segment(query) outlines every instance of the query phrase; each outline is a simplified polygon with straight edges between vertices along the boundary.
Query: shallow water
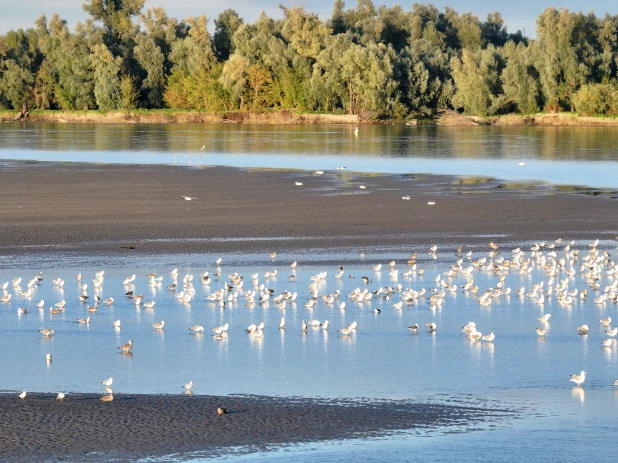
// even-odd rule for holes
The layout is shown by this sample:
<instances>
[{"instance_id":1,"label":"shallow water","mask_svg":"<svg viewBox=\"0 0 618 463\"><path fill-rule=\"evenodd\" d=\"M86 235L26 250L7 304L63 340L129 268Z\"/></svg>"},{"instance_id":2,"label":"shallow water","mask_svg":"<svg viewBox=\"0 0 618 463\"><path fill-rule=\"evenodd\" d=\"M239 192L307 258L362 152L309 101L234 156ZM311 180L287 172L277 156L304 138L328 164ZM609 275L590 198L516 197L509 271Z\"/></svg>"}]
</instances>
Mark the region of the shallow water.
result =
<instances>
[{"instance_id":1,"label":"shallow water","mask_svg":"<svg viewBox=\"0 0 618 463\"><path fill-rule=\"evenodd\" d=\"M354 136L354 126L321 125L275 126L228 124L210 125L188 124L29 124L5 123L0 125L0 159L80 162L203 165L331 170L342 165L354 171L392 173L425 173L470 176L485 176L518 181L536 180L556 184L589 186L597 188L618 188L618 153L615 149L616 128L492 127L468 127L364 125L359 128L359 136Z\"/></svg>"},{"instance_id":2,"label":"shallow water","mask_svg":"<svg viewBox=\"0 0 618 463\"><path fill-rule=\"evenodd\" d=\"M467 281L460 276L452 278L457 291L448 292L442 308L431 312L427 298L395 310L393 304L400 300L400 293L359 304L346 297L356 287L372 290L388 286L428 290L436 286L435 277L444 275L455 261L452 250L439 250L435 260L419 249L419 267L426 272L405 277L405 253L366 252L365 256L347 255L347 260L367 262L344 266L344 277L336 279L337 265L303 265L302 254L277 256L273 263L267 256L222 255L222 277L214 278L216 255L203 255L100 259L97 266L90 257L64 259L62 252L37 266L37 256L25 257L22 262L5 258L0 264L0 284L9 281L10 303L0 303L1 349L0 387L3 391L100 392L102 380L113 376L116 393L182 393L181 386L193 379L195 394L251 394L316 397L362 397L483 403L490 399L525 410L525 425L510 423L464 435L437 435L430 439L398 437L376 442L356 441L287 449L259 457L283 461L347 461L362 454L369 461L409 461L411 452L431 460L438 444L445 462L471 458L479 453L489 458L498 449L512 448L512 462L528 457L530 452L546 459L563 461L583 444L592 442L583 461L596 461L608 451L612 420L618 411L618 391L612 384L618 377L618 347L601 347L605 334L597 320L609 316L617 318L615 302L594 303L599 293L592 292L579 270L589 246L579 242L580 260L571 266L579 271L572 279L562 273L556 280L568 279L569 290L589 288L589 297L564 306L549 295L542 305L528 297L502 296L488 308L480 307L475 296L459 287ZM274 290L273 296L285 290L299 294L283 311L274 302L249 304L241 297L222 308L204 298L228 282L227 275L237 271L245 276L242 292L254 288L248 274L259 273L259 283ZM78 324L75 319L87 317L86 304L79 303L76 273L83 273L90 297L115 298L111 306L100 304L89 325ZM193 275L194 298L189 305L177 301L168 287L172 266L178 266L180 276ZM322 271L329 272L320 286L320 295L341 291L335 304L320 302L314 310L305 308L311 277ZM506 272L505 287L526 288L549 279L544 270L534 265L530 273ZM44 278L31 298L24 298L10 283L13 278L30 279L43 268ZM495 342L473 342L460 331L471 319L483 333L496 332ZM480 292L497 284L498 276L488 271L476 270L473 275ZM154 310L139 308L123 294L130 289L156 303ZM535 319L546 313L552 313L547 336L538 338L533 328L542 324ZM328 332L313 327L302 333L301 320L330 320ZM583 388L573 388L568 376L584 369L589 373ZM214 340L208 328L230 323L227 340ZM97 294L91 289L94 273L105 269L103 288ZM244 333L248 325L265 321L263 338ZM149 288L145 274L153 272L164 277L160 288ZM51 316L48 307L61 300L67 300L66 312ZM132 355L120 354L116 347L133 339ZM345 336L336 331L357 321L357 332ZM397 259L398 277L389 276L387 261ZM209 286L201 284L197 275L209 270L212 280ZM299 260L295 281L289 281L291 260ZM188 328L199 323L207 329L203 335L193 334ZM137 274L134 287L120 284L130 274ZM56 330L49 339L36 331L42 327ZM589 324L589 335L578 335L577 326ZM434 321L439 328L431 334L422 325ZM476 249L470 260L488 257L486 252ZM154 330L151 325L164 319L165 331ZM615 243L600 243L613 257ZM51 282L58 276L66 281L62 289ZM415 322L422 326L415 335L407 327ZM600 281L602 288L614 279L605 274ZM285 331L277 328L282 315L286 320ZM113 319L123 322L120 331L112 327ZM378 262L385 265L379 273L371 267ZM264 277L265 272L277 269L276 277ZM28 308L30 313L18 316L19 307ZM46 363L45 353L51 353L54 361ZM44 298L45 311L35 307ZM520 243L526 251L532 243ZM341 302L346 302L345 310L338 309ZM508 248L501 255L510 259ZM371 279L364 286L361 276Z\"/></svg>"}]
</instances>

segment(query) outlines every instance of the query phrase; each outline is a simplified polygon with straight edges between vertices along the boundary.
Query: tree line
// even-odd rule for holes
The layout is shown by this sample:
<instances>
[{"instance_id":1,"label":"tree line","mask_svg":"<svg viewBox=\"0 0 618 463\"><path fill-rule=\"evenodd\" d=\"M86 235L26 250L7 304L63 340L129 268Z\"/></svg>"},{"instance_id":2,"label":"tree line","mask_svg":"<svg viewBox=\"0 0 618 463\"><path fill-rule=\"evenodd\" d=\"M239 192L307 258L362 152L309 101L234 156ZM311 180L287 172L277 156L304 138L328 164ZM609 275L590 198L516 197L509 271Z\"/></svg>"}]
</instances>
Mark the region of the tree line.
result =
<instances>
[{"instance_id":1,"label":"tree line","mask_svg":"<svg viewBox=\"0 0 618 463\"><path fill-rule=\"evenodd\" d=\"M398 7L375 6L370 0L357 0L356 8L347 8L342 0L335 0L331 19L325 20L299 6L282 8L283 19L273 19L262 13L254 23L246 23L235 10L224 10L214 21L214 34L209 34L207 17L170 18L161 7L144 11L145 0L87 0L82 7L89 17L72 31L58 15L38 17L33 28L12 30L0 37L0 109L19 109L25 102L30 108L71 110L76 109L122 110L164 108L216 111L250 111L281 110L342 113L391 118L431 117L448 108L479 116L509 113L533 113L539 111L577 111L584 114L618 114L618 16L586 14L547 7L536 20L536 39L529 39L520 32L508 33L499 12L490 13L484 21L469 13L461 14L447 7L442 12L433 5L414 4L410 12Z\"/></svg>"}]
</instances>

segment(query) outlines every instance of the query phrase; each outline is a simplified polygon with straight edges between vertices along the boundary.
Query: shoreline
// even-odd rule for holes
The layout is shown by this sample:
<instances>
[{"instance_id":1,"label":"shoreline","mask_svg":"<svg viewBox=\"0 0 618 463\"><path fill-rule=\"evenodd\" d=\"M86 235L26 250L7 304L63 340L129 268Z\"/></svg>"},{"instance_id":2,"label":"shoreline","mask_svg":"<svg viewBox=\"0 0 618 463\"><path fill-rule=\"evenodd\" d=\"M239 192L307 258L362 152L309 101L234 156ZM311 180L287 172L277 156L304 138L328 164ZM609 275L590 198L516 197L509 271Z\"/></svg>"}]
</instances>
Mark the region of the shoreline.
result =
<instances>
[{"instance_id":1,"label":"shoreline","mask_svg":"<svg viewBox=\"0 0 618 463\"><path fill-rule=\"evenodd\" d=\"M96 110L84 111L65 111L59 110L31 111L26 121L15 121L18 111L0 111L0 122L55 123L118 123L171 124L181 123L198 124L223 124L227 123L238 124L274 125L279 124L295 125L330 124L350 125L373 124L400 125L437 125L466 127L483 126L514 126L557 127L618 127L618 117L582 116L575 113L563 113L509 114L483 117L466 115L450 110L432 119L415 119L403 120L381 119L365 119L358 115L338 114L300 113L286 111L248 112L244 111L210 112L165 109L167 110L136 110L101 112Z\"/></svg>"},{"instance_id":2,"label":"shoreline","mask_svg":"<svg viewBox=\"0 0 618 463\"><path fill-rule=\"evenodd\" d=\"M181 456L197 452L204 457L218 456L234 448L249 453L302 443L382 437L402 432L423 433L435 431L469 431L489 422L494 426L501 420L517 416L518 412L504 407L483 408L470 406L424 403L396 400L373 400L290 398L255 396L147 395L114 395L114 402L101 402L95 394L68 394L63 402L55 400L55 394L31 393L23 401L14 395L0 394L0 405L4 413L0 428L4 442L0 449L0 460L39 462L64 459L84 461L123 461L146 457ZM216 415L218 406L226 407L228 415Z\"/></svg>"},{"instance_id":3,"label":"shoreline","mask_svg":"<svg viewBox=\"0 0 618 463\"><path fill-rule=\"evenodd\" d=\"M109 165L30 162L14 162L0 167L0 256L25 256L53 252L112 256L196 253L255 253L315 251L336 249L351 252L398 248L404 253L420 251L436 243L453 248L463 244L484 249L490 241L501 243L557 239L614 240L617 233L618 209L612 192L596 195L578 194L545 185L508 183L493 179L466 179L437 175L380 175L335 171L319 175L304 171L251 170L224 167L194 168L154 165ZM302 257L311 262L311 254Z\"/></svg>"}]
</instances>

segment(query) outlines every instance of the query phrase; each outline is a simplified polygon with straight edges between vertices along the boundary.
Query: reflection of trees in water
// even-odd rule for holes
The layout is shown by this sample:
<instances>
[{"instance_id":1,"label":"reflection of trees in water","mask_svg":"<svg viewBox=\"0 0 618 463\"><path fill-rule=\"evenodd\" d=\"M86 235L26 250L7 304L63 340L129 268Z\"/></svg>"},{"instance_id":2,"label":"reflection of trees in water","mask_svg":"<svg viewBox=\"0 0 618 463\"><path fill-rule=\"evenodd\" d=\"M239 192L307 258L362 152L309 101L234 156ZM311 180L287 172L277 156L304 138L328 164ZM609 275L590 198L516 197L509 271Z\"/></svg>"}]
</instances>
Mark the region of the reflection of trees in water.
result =
<instances>
[{"instance_id":1,"label":"reflection of trees in water","mask_svg":"<svg viewBox=\"0 0 618 463\"><path fill-rule=\"evenodd\" d=\"M159 153L197 153L203 145L205 154L274 154L312 156L326 155L401 158L477 159L499 160L504 159L581 160L618 161L618 155L611 143L610 128L522 127L469 127L364 125L360 127L358 136L353 135L354 127L346 125L296 125L292 126L224 124L56 124L42 123L26 129L14 124L3 124L0 128L4 148L83 152L84 160L88 160L93 151L121 152L125 151ZM56 160L51 152L49 160Z\"/></svg>"}]
</instances>

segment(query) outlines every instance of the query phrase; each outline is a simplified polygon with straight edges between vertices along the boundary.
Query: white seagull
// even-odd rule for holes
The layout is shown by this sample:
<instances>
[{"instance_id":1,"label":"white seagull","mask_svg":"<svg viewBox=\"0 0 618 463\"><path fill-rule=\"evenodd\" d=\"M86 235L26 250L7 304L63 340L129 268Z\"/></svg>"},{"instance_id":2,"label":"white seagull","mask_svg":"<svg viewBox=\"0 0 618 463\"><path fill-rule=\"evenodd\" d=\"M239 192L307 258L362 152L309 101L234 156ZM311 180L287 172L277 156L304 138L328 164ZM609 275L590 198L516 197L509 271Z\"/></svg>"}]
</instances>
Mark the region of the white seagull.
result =
<instances>
[{"instance_id":1,"label":"white seagull","mask_svg":"<svg viewBox=\"0 0 618 463\"><path fill-rule=\"evenodd\" d=\"M580 386L585 380L586 371L580 371L582 372L578 375L570 375L571 377L570 381L571 381L577 384L577 386Z\"/></svg>"}]
</instances>

